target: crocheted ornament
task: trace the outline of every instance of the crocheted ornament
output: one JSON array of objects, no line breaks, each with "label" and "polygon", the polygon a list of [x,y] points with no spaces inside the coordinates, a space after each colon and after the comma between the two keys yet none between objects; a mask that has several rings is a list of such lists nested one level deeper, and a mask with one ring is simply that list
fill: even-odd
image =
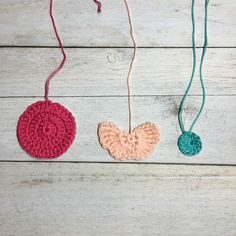
[{"label": "crocheted ornament", "polygon": [[103,148],[108,150],[111,156],[118,160],[129,160],[127,159],[141,160],[146,159],[154,150],[155,146],[159,143],[160,139],[160,131],[158,127],[154,124],[150,123],[143,124],[135,128],[131,133],[120,130],[114,123],[108,122],[104,122],[99,124],[99,128],[98,133],[100,140],[100,142]]},{"label": "crocheted ornament", "polygon": [[195,76],[196,68],[196,61],[197,55],[196,55],[195,32],[195,0],[192,0],[192,6],[191,10],[192,18],[192,35],[193,57],[193,66],[191,78],[189,84],[180,104],[178,115],[179,123],[182,133],[178,140],[178,145],[179,149],[184,155],[191,156],[198,154],[201,151],[202,147],[202,143],[200,137],[194,133],[192,131],[193,128],[200,116],[203,110],[205,104],[206,96],[205,88],[203,78],[203,72],[202,72],[204,60],[208,44],[207,22],[208,16],[208,10],[209,0],[205,0],[205,9],[204,32],[204,44],[200,63],[199,72],[200,82],[202,90],[202,101],[200,109],[192,123],[190,127],[189,131],[186,131],[182,116],[184,104],[192,85]]},{"label": "crocheted ornament", "polygon": [[129,69],[127,78],[128,100],[128,111],[129,115],[128,119],[129,127],[129,132],[121,131],[114,123],[110,122],[104,122],[98,125],[98,135],[100,143],[104,149],[108,150],[111,156],[118,160],[127,160],[131,159],[136,160],[143,160],[147,158],[154,150],[154,149],[160,140],[160,131],[158,127],[154,124],[150,123],[143,124],[137,127],[132,131],[131,124],[132,117],[131,112],[131,100],[130,77],[134,61],[136,54],[137,45],[133,33],[133,29],[130,12],[128,4],[126,0],[124,0],[128,16],[129,23],[130,29],[130,34],[134,47],[133,54]]},{"label": "crocheted ornament", "polygon": [[39,101],[29,106],[25,112],[21,116],[18,123],[17,130],[17,134],[20,144],[25,151],[29,154],[34,157],[43,158],[55,158],[65,153],[72,143],[75,137],[76,131],[76,125],[75,120],[71,113],[64,107],[58,103],[54,103],[49,100],[47,101]]},{"label": "crocheted ornament", "polygon": [[[76,125],[75,120],[72,114],[63,106],[58,103],[54,103],[49,100],[49,87],[51,79],[61,70],[65,63],[66,59],[66,54],[62,42],[58,33],[52,11],[53,5],[53,0],[50,0],[50,15],[54,30],[58,41],[60,46],[61,51],[63,55],[63,59],[60,65],[49,77],[46,82],[45,91],[45,101],[39,101],[29,106],[24,113],[20,116],[17,127],[17,134],[18,140],[22,148],[29,154],[33,157],[42,158],[54,158],[58,157],[67,151],[70,146],[73,142],[75,137],[76,131]],[[100,1],[94,0],[98,7],[98,13],[100,13],[102,8]]]},{"label": "crocheted ornament", "polygon": [[184,155],[191,156],[197,155],[200,152],[202,148],[202,144],[201,140],[199,136],[192,132],[185,132],[179,137],[178,141],[178,145],[180,150]]}]

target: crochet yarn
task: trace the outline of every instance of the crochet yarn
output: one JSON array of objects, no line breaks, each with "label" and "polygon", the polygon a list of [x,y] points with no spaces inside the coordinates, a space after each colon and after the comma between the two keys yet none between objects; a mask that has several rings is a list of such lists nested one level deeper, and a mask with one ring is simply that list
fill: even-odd
[{"label": "crochet yarn", "polygon": [[[61,39],[57,30],[57,29],[53,14],[53,1],[55,0],[50,0],[50,10],[49,12],[55,34],[59,44],[63,57],[63,58],[60,64],[51,74],[46,81],[45,88],[45,101],[39,101],[29,106],[24,113],[20,116],[17,127],[17,136],[20,144],[25,151],[33,157],[40,158],[56,158],[65,153],[72,143],[75,137],[76,131],[76,125],[75,120],[72,114],[63,106],[57,103],[53,103],[53,102],[49,100],[49,91],[50,83],[52,79],[63,67],[66,61],[67,56]],[[101,12],[101,8],[102,6],[100,2],[96,0],[94,0],[98,7],[98,13]]]},{"label": "crochet yarn", "polygon": [[25,151],[33,157],[40,158],[56,158],[65,153],[72,143],[75,137],[76,131],[76,125],[75,120],[72,114],[63,106],[58,103],[54,103],[49,100],[44,101],[39,101],[29,106],[26,110],[20,117],[18,122],[17,131],[17,136],[20,144]]},{"label": "crochet yarn", "polygon": [[199,73],[200,83],[202,91],[202,100],[200,108],[190,127],[189,131],[186,131],[183,119],[183,115],[184,105],[189,93],[193,83],[195,77],[196,71],[197,59],[197,55],[195,39],[195,4],[195,0],[192,0],[191,14],[192,20],[192,38],[193,60],[193,65],[191,78],[189,82],[188,86],[182,99],[180,105],[178,115],[179,123],[182,134],[179,138],[178,145],[181,152],[185,155],[192,156],[197,154],[202,150],[202,145],[200,137],[193,133],[192,131],[195,125],[203,111],[205,104],[206,98],[206,94],[203,76],[203,66],[206,53],[208,45],[208,10],[209,0],[205,0],[205,8],[204,31],[204,44],[201,57],[199,69]]},{"label": "crochet yarn", "polygon": [[191,156],[197,155],[201,150],[202,148],[202,143],[200,137],[193,132],[188,132],[190,131],[186,132],[185,132],[179,137],[178,142],[178,146],[180,150],[184,155]]},{"label": "crochet yarn", "polygon": [[114,123],[108,122],[104,122],[98,125],[98,133],[102,147],[105,149],[107,149],[111,156],[118,160],[126,160],[130,159],[137,160],[143,160],[147,158],[154,150],[155,146],[160,142],[160,131],[158,127],[154,124],[150,123],[143,124],[135,128],[131,133],[120,130]]},{"label": "crochet yarn", "polygon": [[134,34],[133,33],[133,27],[131,19],[131,15],[128,4],[127,0],[124,0],[127,12],[130,29],[130,34],[133,44],[133,53],[128,72],[127,79],[128,101],[128,132],[122,131],[112,122],[104,122],[98,125],[98,135],[101,146],[109,152],[111,156],[118,160],[130,160],[128,159],[137,160],[143,160],[147,158],[153,152],[155,147],[160,141],[160,131],[158,127],[154,124],[150,123],[143,124],[137,127],[133,131],[131,126],[132,121],[131,96],[131,74],[136,55],[137,46]]}]

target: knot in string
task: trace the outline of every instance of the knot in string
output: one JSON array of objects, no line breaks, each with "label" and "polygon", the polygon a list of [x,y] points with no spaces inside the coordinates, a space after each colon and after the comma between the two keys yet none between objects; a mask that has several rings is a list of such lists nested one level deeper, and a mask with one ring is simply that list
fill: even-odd
[{"label": "knot in string", "polygon": [[101,13],[102,9],[102,5],[101,2],[97,1],[98,0],[93,0],[97,5],[98,7],[97,12],[100,13]]}]

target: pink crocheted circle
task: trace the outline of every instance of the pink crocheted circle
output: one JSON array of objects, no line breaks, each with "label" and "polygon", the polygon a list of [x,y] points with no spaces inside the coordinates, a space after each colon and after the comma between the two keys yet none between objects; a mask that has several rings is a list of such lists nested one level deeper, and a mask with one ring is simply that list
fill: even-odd
[{"label": "pink crocheted circle", "polygon": [[56,158],[65,153],[72,143],[75,137],[76,129],[76,125],[75,120],[71,113],[63,106],[58,103],[54,103],[51,101],[39,101],[29,106],[19,119],[17,129],[17,134],[19,142],[23,149],[32,156],[38,158]]}]

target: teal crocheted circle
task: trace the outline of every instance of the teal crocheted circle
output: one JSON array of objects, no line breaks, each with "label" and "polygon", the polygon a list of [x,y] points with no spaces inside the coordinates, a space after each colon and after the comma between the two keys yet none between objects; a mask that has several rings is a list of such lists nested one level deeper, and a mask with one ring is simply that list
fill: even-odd
[{"label": "teal crocheted circle", "polygon": [[197,155],[201,150],[202,148],[202,144],[201,139],[199,136],[192,132],[188,131],[189,132],[185,131],[179,138],[178,141],[178,145],[179,149],[184,155],[191,156]]}]

